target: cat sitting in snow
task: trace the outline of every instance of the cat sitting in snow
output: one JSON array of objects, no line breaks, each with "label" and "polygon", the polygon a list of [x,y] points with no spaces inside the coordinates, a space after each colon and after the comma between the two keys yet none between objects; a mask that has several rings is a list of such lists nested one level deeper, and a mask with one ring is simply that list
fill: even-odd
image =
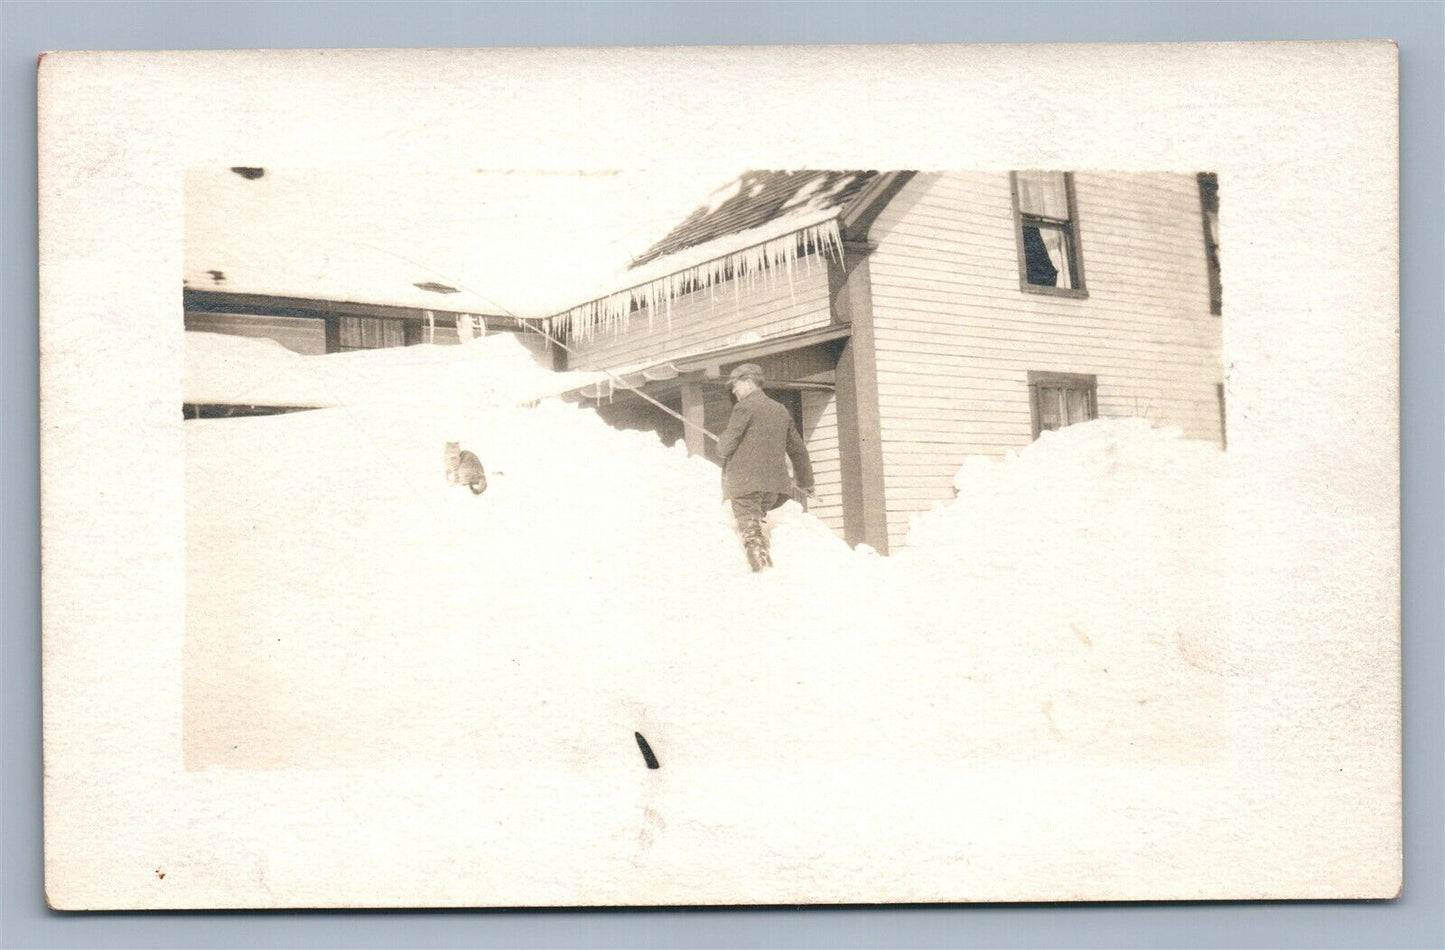
[{"label": "cat sitting in snow", "polygon": [[474,495],[480,495],[487,490],[487,479],[484,467],[477,455],[470,451],[462,450],[458,442],[447,442],[445,454],[447,484],[452,485],[466,484]]}]

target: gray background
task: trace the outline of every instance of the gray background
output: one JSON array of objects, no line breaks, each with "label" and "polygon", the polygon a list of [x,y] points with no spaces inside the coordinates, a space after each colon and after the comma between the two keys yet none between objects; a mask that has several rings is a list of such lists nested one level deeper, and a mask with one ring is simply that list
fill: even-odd
[{"label": "gray background", "polygon": [[[489,947],[618,946],[1445,947],[1442,809],[1442,673],[1442,535],[1443,304],[1445,161],[1442,151],[1445,4],[1435,3],[731,3],[5,3],[0,0],[3,94],[0,111],[0,194],[3,198],[3,251],[0,255],[0,391],[3,395],[3,591],[0,595],[3,699],[3,880],[0,885],[0,945],[7,947]],[[44,908],[41,880],[36,278],[35,57],[41,50],[292,47],[389,47],[1196,40],[1365,39],[1394,38],[1401,47],[1402,143],[1402,432],[1404,487],[1405,893],[1394,902],[1226,904],[986,906],[631,911],[121,914],[59,915]]]}]

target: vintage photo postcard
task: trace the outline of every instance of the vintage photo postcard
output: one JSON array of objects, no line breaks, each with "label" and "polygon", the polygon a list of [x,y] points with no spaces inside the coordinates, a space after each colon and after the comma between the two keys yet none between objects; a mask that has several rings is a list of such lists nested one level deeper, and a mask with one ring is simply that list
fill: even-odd
[{"label": "vintage photo postcard", "polygon": [[48,53],[39,65],[45,831],[47,900],[58,909],[612,906],[1394,897],[1401,887],[1397,67],[1389,42],[985,47]]}]

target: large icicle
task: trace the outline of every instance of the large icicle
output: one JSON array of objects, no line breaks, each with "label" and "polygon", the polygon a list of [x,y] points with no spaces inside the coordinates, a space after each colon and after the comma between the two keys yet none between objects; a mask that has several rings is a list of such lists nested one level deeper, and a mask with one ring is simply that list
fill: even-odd
[{"label": "large icicle", "polygon": [[670,328],[672,301],[678,297],[733,281],[736,300],[745,283],[749,290],[774,277],[780,270],[789,283],[790,294],[797,261],[803,257],[806,271],[811,271],[810,253],[842,255],[842,241],[837,219],[832,218],[664,275],[574,307],[550,319],[549,327],[572,339],[591,340],[599,331],[614,334],[628,329],[633,309],[646,309],[650,330],[656,314],[663,312]]}]

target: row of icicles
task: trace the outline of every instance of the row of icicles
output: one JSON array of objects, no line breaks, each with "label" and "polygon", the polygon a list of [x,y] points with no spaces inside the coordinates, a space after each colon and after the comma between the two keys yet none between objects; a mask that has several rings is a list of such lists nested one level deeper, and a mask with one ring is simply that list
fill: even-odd
[{"label": "row of icicles", "polygon": [[739,302],[742,289],[752,289],[761,281],[768,281],[778,274],[785,274],[791,287],[795,268],[801,258],[807,274],[814,265],[813,256],[831,253],[842,259],[842,241],[837,219],[833,218],[781,236],[579,305],[543,321],[543,332],[550,338],[590,340],[599,332],[614,333],[627,330],[635,312],[645,311],[650,331],[657,314],[662,313],[670,326],[672,301],[679,297],[733,281],[734,300]]}]

